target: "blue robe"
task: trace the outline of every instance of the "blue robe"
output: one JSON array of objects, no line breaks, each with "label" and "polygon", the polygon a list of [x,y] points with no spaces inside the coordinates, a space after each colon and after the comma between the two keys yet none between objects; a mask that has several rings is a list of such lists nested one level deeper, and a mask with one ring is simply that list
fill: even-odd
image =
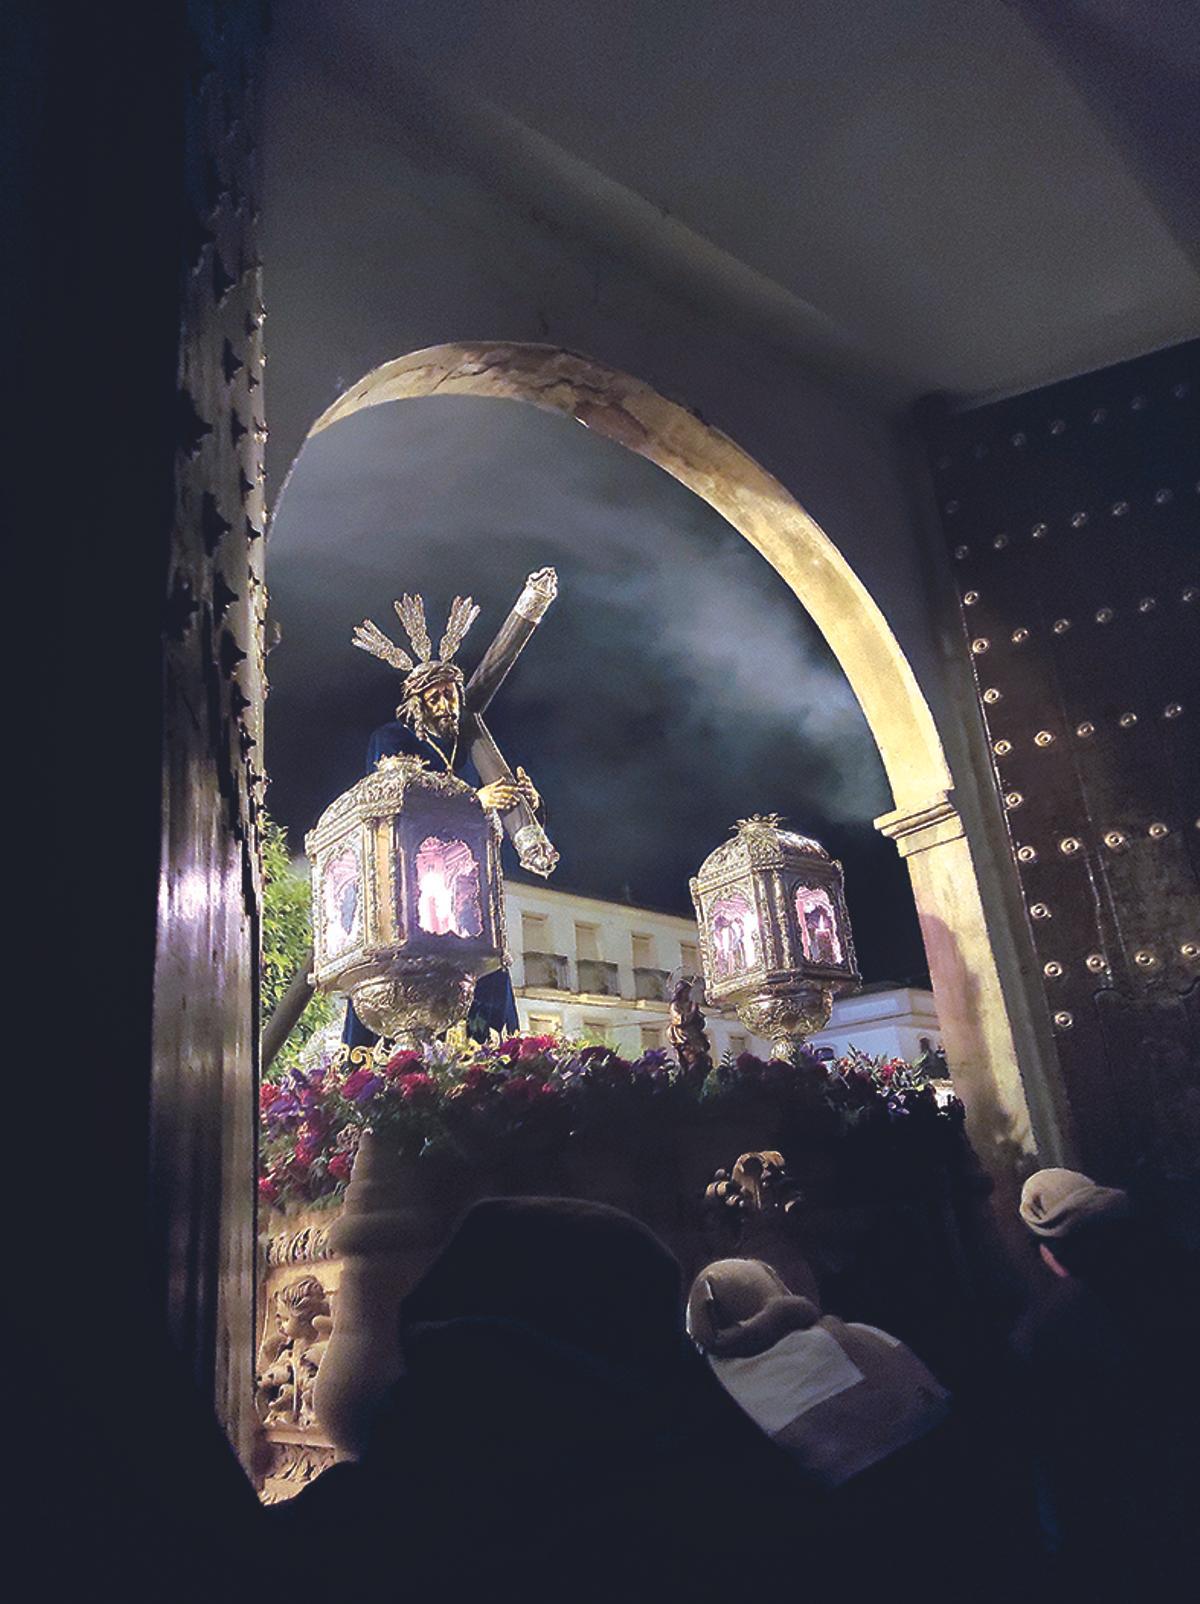
[{"label": "blue robe", "polygon": [[[506,1034],[515,1032],[519,1027],[515,996],[507,969],[501,968],[482,977],[477,981],[468,1020],[468,1034],[477,1041],[486,1041],[491,1030]],[[373,773],[380,757],[396,755],[415,755],[426,759],[436,771],[445,771],[445,758],[438,748],[422,738],[404,721],[394,720],[377,728],[372,734],[368,747],[365,774]],[[352,1004],[348,1004],[342,1040],[348,1046],[373,1045],[378,1039],[356,1016]],[[471,761],[465,758],[459,766],[459,777],[478,789],[481,781]]]}]

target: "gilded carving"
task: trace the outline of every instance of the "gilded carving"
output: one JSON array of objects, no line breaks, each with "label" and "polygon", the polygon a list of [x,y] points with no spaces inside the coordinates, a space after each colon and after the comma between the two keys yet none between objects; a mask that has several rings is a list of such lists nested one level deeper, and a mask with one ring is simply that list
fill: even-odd
[{"label": "gilded carving", "polygon": [[282,1231],[270,1237],[266,1243],[265,1260],[268,1269],[279,1268],[294,1264],[315,1262],[332,1258],[333,1254],[329,1244],[329,1230],[333,1222],[331,1218],[330,1225],[316,1225],[311,1222],[294,1231]]},{"label": "gilded carving", "polygon": [[315,1275],[304,1275],[276,1290],[269,1301],[268,1328],[259,1349],[256,1406],[262,1426],[310,1429],[315,1423],[312,1402],[314,1381],[333,1326],[329,1294]]},{"label": "gilded carving", "polygon": [[669,1005],[670,1023],[668,1029],[668,1040],[678,1059],[686,1078],[702,1083],[712,1067],[711,1048],[705,1028],[705,1017],[700,1010],[697,995],[701,990],[694,977],[682,977],[677,984]]},{"label": "gilded carving", "polygon": [[264,1476],[261,1496],[263,1504],[274,1504],[292,1497],[334,1462],[335,1454],[332,1447],[320,1444],[288,1442],[271,1444],[271,1460]]},{"label": "gilded carving", "polygon": [[789,1175],[783,1155],[774,1149],[741,1154],[730,1171],[718,1170],[705,1192],[705,1202],[722,1210],[734,1210],[741,1214],[773,1215],[790,1213],[800,1202],[800,1189]]}]

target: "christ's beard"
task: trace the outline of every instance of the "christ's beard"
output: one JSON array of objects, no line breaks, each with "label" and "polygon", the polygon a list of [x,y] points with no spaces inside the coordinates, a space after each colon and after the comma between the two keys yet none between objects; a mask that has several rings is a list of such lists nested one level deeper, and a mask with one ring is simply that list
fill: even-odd
[{"label": "christ's beard", "polygon": [[424,721],[426,727],[430,733],[440,740],[445,741],[451,741],[457,736],[458,720],[453,717],[432,718],[426,715]]}]

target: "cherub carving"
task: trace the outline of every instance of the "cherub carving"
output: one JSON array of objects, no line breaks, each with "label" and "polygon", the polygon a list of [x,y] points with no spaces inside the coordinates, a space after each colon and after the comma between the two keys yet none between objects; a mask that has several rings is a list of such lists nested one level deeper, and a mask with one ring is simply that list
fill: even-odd
[{"label": "cherub carving", "polygon": [[271,1309],[273,1328],[264,1337],[259,1351],[256,1405],[263,1426],[294,1425],[306,1427],[314,1424],[312,1397],[316,1376],[332,1327],[329,1298],[319,1280],[311,1275],[301,1277],[275,1292]]},{"label": "cherub carving", "polygon": [[256,1391],[256,1400],[260,1418],[264,1426],[295,1424],[296,1412],[296,1390],[292,1363],[286,1356],[279,1359],[260,1374]]}]

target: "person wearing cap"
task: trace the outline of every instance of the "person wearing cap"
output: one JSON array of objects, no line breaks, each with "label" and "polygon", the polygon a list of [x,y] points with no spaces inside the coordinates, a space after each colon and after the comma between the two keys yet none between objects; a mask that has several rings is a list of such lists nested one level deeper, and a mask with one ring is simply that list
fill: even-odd
[{"label": "person wearing cap", "polygon": [[1028,1428],[1036,1457],[1043,1530],[1056,1567],[1070,1586],[1121,1599],[1149,1586],[1195,1555],[1194,1531],[1200,1490],[1196,1445],[1200,1438],[1195,1371],[1196,1317],[1184,1269],[1170,1262],[1165,1241],[1139,1218],[1127,1193],[1072,1170],[1052,1167],[1032,1175],[1024,1184],[1018,1210],[1052,1279],[1016,1329],[1013,1342],[1028,1411]]},{"label": "person wearing cap", "polygon": [[[795,1296],[773,1267],[754,1259],[724,1259],[705,1266],[692,1285],[687,1308],[687,1328],[717,1378],[750,1418],[789,1455],[820,1500],[823,1526],[839,1552],[855,1555],[860,1570],[874,1566],[874,1584],[860,1596],[877,1599],[899,1585],[926,1600],[964,1598],[965,1578],[970,1577],[969,1596],[979,1604],[1011,1599],[1028,1546],[997,1510],[988,1471],[952,1413],[949,1393],[908,1346],[878,1327],[825,1315],[812,1296]],[[980,1574],[977,1559],[984,1549],[990,1553],[986,1574]]]},{"label": "person wearing cap", "polygon": [[1037,1172],[1024,1183],[1019,1210],[1022,1219],[1039,1243],[1040,1254],[1047,1267],[1061,1279],[1076,1273],[1085,1280],[1089,1267],[1094,1275],[1103,1273],[1104,1263],[1112,1257],[1111,1244],[1116,1239],[1112,1227],[1130,1218],[1129,1195],[1119,1189],[1099,1185],[1082,1173],[1062,1168],[1050,1168]]},{"label": "person wearing cap", "polygon": [[688,1302],[688,1330],[724,1387],[765,1432],[786,1449],[810,1480],[825,1489],[834,1489],[925,1435],[947,1418],[949,1395],[921,1362],[902,1342],[874,1327],[825,1316],[811,1298],[794,1296],[772,1266],[755,1259],[724,1259],[710,1264],[696,1277]]}]

